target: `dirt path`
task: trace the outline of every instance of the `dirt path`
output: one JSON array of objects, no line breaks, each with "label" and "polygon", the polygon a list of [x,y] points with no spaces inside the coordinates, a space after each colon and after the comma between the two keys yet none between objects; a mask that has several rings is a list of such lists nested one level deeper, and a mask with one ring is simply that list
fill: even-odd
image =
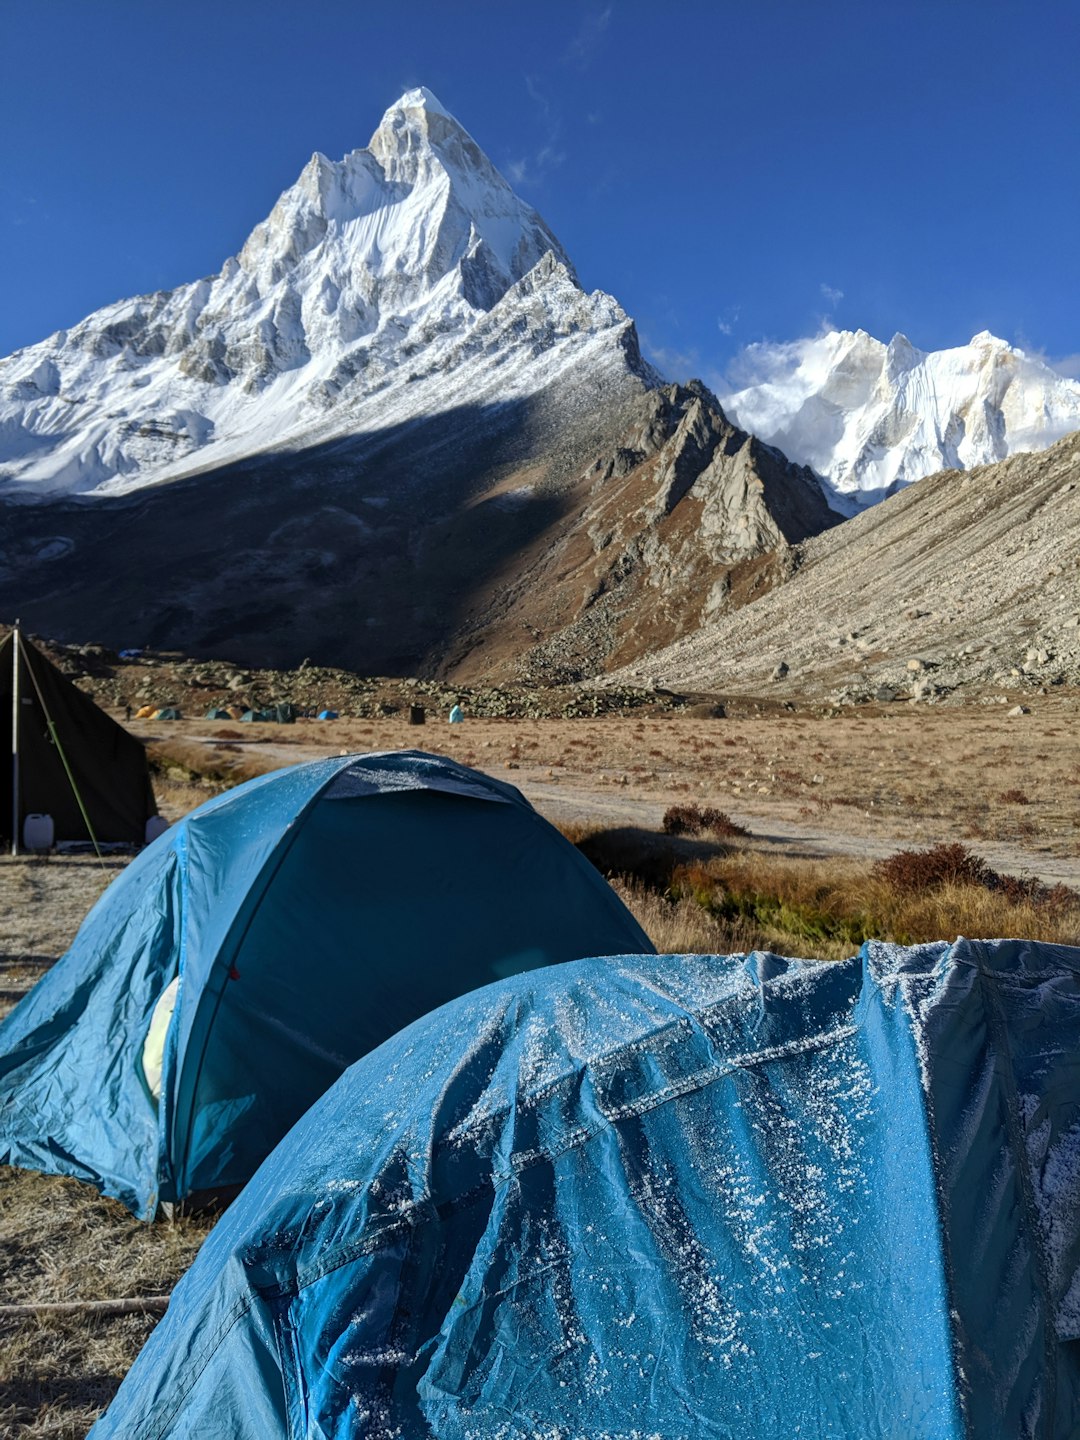
[{"label": "dirt path", "polygon": [[[768,847],[808,859],[847,856],[880,859],[898,850],[960,839],[997,871],[1080,887],[1080,749],[1071,715],[1055,708],[1022,723],[987,711],[928,712],[920,716],[698,722],[688,718],[518,721],[473,720],[464,725],[411,727],[395,716],[382,721],[301,722],[292,728],[255,726],[231,744],[269,767],[354,751],[413,747],[440,751],[518,786],[546,817],[561,824],[660,828],[664,811],[673,803],[691,802],[721,808]],[[219,742],[197,722],[183,739],[210,750]]]},{"label": "dirt path", "polygon": [[[883,858],[902,848],[922,848],[927,838],[899,833],[868,836],[810,824],[797,824],[760,809],[739,809],[728,806],[727,812],[734,821],[750,830],[755,840],[793,855],[816,859],[840,856],[857,856],[872,859]],[[528,774],[509,777],[544,816],[556,824],[594,824],[659,829],[667,803],[663,800],[598,792],[580,784],[540,780]],[[1057,858],[1002,843],[979,841],[978,852],[995,869],[1006,873],[1033,875],[1048,884],[1063,883],[1080,888],[1080,859]]]}]

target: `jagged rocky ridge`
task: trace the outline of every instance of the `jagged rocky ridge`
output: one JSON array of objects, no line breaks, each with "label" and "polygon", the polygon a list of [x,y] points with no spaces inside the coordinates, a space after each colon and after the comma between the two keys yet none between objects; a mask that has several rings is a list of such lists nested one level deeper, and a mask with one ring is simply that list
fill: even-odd
[{"label": "jagged rocky ridge", "polygon": [[1080,427],[1080,383],[1058,374],[1039,359],[983,331],[966,346],[924,353],[898,333],[887,346],[861,330],[836,332],[787,345],[756,347],[764,373],[756,383],[723,398],[725,408],[738,424],[781,448],[792,459],[812,467],[824,480],[833,506],[849,515],[920,479],[944,469],[966,470],[1020,453],[1039,451]]},{"label": "jagged rocky ridge", "polygon": [[[487,676],[509,673],[541,683],[573,683],[605,671],[709,624],[719,615],[768,589],[786,569],[791,545],[838,523],[812,474],[729,423],[713,395],[701,383],[657,388],[636,403],[624,434],[564,492],[564,512],[531,549],[516,557],[514,571],[484,596],[464,625],[448,662],[457,674]],[[518,658],[523,633],[534,642]]]}]

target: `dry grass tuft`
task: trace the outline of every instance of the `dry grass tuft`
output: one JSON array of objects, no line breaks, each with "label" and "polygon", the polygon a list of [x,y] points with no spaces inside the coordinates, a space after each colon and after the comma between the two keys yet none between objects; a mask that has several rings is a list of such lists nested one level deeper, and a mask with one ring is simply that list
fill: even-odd
[{"label": "dry grass tuft", "polygon": [[997,893],[1014,905],[1028,904],[1041,909],[1067,912],[1080,906],[1080,894],[1064,885],[1047,886],[1034,877],[1005,875],[995,871],[981,858],[959,843],[936,845],[923,851],[902,850],[876,863],[873,868],[874,876],[902,894],[912,895],[949,886],[973,886]]},{"label": "dry grass tuft", "polygon": [[834,960],[852,955],[865,940],[873,938],[908,944],[957,937],[1022,937],[1054,943],[1075,944],[1080,938],[1080,894],[1063,886],[1048,888],[1033,880],[1000,875],[960,845],[935,847],[929,852],[903,852],[875,865],[855,859],[808,860],[769,852],[749,842],[727,846],[688,837],[632,829],[602,830],[583,827],[573,837],[584,854],[609,876],[658,950],[736,953],[757,948],[785,955]]},{"label": "dry grass tuft", "polygon": [[632,879],[616,877],[611,884],[661,954],[727,954],[744,952],[754,948],[753,928],[741,920],[726,921],[711,913],[691,898],[673,898]]},{"label": "dry grass tuft", "polygon": [[984,861],[959,843],[942,843],[923,850],[902,850],[874,864],[873,873],[879,880],[903,894],[912,894],[949,885],[981,885],[991,889],[987,879],[992,873]]},{"label": "dry grass tuft", "polygon": [[723,920],[742,919],[754,929],[756,945],[790,955],[836,959],[852,954],[864,940],[874,938],[908,944],[965,936],[986,938],[1016,936],[1053,943],[1075,944],[1080,934],[1080,894],[1055,886],[1053,903],[1033,898],[1023,880],[990,889],[967,878],[941,878],[936,884],[919,888],[899,887],[876,867],[857,860],[812,861],[743,850],[676,871],[672,891],[679,896],[690,896]]},{"label": "dry grass tuft", "polygon": [[231,742],[236,732],[222,731],[214,748],[180,737],[156,741],[147,746],[147,753],[159,808],[166,818],[177,819],[215,795],[276,768],[281,762]]}]

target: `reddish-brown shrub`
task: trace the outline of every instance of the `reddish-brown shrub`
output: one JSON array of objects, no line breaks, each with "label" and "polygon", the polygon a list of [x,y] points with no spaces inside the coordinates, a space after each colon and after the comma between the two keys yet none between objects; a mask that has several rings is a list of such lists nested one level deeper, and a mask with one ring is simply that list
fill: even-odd
[{"label": "reddish-brown shrub", "polygon": [[926,850],[902,850],[875,863],[873,869],[875,877],[899,891],[910,893],[922,890],[938,888],[947,884],[970,884],[987,886],[987,876],[991,873],[985,862],[959,842],[938,844]]},{"label": "reddish-brown shrub", "polygon": [[677,805],[669,808],[663,817],[662,826],[664,833],[671,835],[697,835],[708,832],[719,838],[747,837],[750,832],[735,822],[723,811],[709,807],[704,808],[694,805]]},{"label": "reddish-brown shrub", "polygon": [[949,884],[978,886],[1001,895],[1012,904],[1028,903],[1060,911],[1076,904],[1080,897],[1076,891],[1062,884],[1049,886],[1029,875],[1013,876],[996,872],[981,858],[959,843],[943,843],[924,851],[901,851],[874,864],[874,876],[903,894],[937,889]]}]

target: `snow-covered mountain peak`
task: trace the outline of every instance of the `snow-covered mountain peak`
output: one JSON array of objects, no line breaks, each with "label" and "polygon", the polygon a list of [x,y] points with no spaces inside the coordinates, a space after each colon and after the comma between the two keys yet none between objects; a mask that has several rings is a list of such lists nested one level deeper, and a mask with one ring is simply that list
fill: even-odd
[{"label": "snow-covered mountain peak", "polygon": [[437,114],[449,118],[453,118],[430,89],[425,86],[419,86],[411,89],[403,94],[395,104],[387,112],[387,116],[395,110],[422,109],[429,113]]},{"label": "snow-covered mountain peak", "polygon": [[924,352],[917,349],[903,333],[897,332],[888,344],[885,360],[885,370],[889,379],[894,380],[904,372],[912,369],[924,359]]},{"label": "snow-covered mountain peak", "polygon": [[[0,486],[36,497],[52,493],[123,491],[317,433],[320,440],[365,425],[396,422],[419,406],[433,409],[502,388],[521,395],[551,382],[553,355],[537,363],[545,348],[570,356],[606,334],[607,357],[648,384],[654,379],[623,335],[633,325],[610,297],[581,293],[568,257],[541,217],[514,192],[470,135],[429,91],[411,90],[387,110],[368,145],[334,161],[318,151],[216,277],[106,307],[69,330],[0,362]],[[432,377],[443,367],[443,384],[404,390],[421,375]],[[481,358],[489,373],[466,384],[465,375]],[[503,350],[495,373],[494,334]]]},{"label": "snow-covered mountain peak", "polygon": [[434,161],[449,169],[472,170],[482,173],[485,179],[506,185],[487,157],[461,124],[438,101],[426,88],[420,87],[407,92],[386,111],[367,147],[383,166],[386,179],[415,183],[419,174]]},{"label": "snow-covered mountain peak", "polygon": [[1043,449],[1080,426],[1080,384],[1058,374],[1044,362],[984,330],[965,346],[924,353],[900,332],[886,345],[862,330],[832,332],[792,344],[757,348],[758,373],[752,385],[721,397],[724,409],[739,425],[779,448],[796,462],[810,465],[827,483],[835,509],[849,514],[928,474],[947,468],[965,469],[1002,459],[1017,452]]}]

